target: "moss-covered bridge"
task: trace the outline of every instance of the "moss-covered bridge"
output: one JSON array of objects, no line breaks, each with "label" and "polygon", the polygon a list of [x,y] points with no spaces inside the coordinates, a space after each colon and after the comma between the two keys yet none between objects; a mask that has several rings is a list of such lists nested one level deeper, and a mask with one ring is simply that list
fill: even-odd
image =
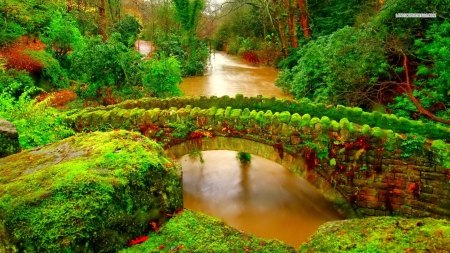
[{"label": "moss-covered bridge", "polygon": [[450,139],[450,129],[377,112],[368,113],[358,108],[353,108],[270,98],[254,97],[249,98],[238,95],[234,98],[227,97],[212,97],[156,99],[152,98],[126,102],[113,106],[88,108],[81,111],[68,113],[68,120],[73,127],[79,131],[90,131],[114,129],[136,130],[162,144],[170,156],[178,157],[196,150],[222,149],[244,151],[273,160],[305,178],[312,184],[347,217],[362,216],[379,216],[396,214],[406,216],[438,216],[444,218],[450,218],[450,147],[447,143]]}]

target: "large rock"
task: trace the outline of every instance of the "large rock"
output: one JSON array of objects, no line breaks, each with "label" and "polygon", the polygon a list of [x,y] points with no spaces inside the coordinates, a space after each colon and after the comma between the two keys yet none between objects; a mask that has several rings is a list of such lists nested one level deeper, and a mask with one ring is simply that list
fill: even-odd
[{"label": "large rock", "polygon": [[450,252],[450,221],[430,218],[412,219],[397,217],[374,217],[376,218],[356,219],[327,222],[323,225],[310,237],[308,241],[301,246],[299,251],[307,253],[324,252],[330,253],[339,252],[377,252],[381,253],[400,252]]},{"label": "large rock", "polygon": [[135,132],[115,131],[107,133],[80,134],[56,143],[6,157],[0,160],[0,251],[39,252],[115,252],[126,245],[129,240],[138,236],[148,229],[149,222],[165,217],[164,213],[171,213],[182,207],[181,170],[172,164],[158,144]]},{"label": "large rock", "polygon": [[197,253],[210,252],[224,253],[233,252],[248,252],[271,253],[295,253],[296,251],[293,247],[277,240],[260,238],[248,233],[240,231],[225,224],[222,220],[197,212],[186,209],[180,214],[173,218],[163,226],[158,233],[151,232],[147,241],[141,244],[120,251],[120,253],[138,253],[157,252],[161,251],[166,252],[199,252]]},{"label": "large rock", "polygon": [[0,119],[0,158],[5,157],[7,156],[18,152],[20,147],[19,144],[18,133],[15,125],[1,118]]}]

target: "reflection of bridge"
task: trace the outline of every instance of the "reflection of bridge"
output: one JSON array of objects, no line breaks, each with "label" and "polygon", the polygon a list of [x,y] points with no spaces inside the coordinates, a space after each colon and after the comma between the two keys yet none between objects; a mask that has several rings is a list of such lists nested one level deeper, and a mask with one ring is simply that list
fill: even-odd
[{"label": "reflection of bridge", "polygon": [[142,58],[146,58],[149,57],[149,54],[154,51],[154,47],[150,41],[137,40],[135,43],[135,49],[145,56]]},{"label": "reflection of bridge", "polygon": [[[233,98],[225,96],[220,98],[215,97],[156,99],[146,99],[125,102],[119,105],[85,109],[68,117],[69,121],[78,130],[87,129],[96,130],[109,126],[114,128],[135,129],[164,145],[168,153],[177,157],[198,149],[202,150],[221,149],[244,151],[270,159],[279,163],[308,180],[314,186],[347,217],[355,217],[355,210],[365,216],[384,215],[395,213],[406,216],[425,216],[438,215],[442,217],[450,217],[450,185],[447,178],[450,172],[440,165],[445,156],[433,158],[431,150],[421,149],[410,158],[401,158],[404,137],[389,130],[383,130],[379,127],[362,126],[349,122],[344,116],[357,120],[363,119],[375,126],[385,124],[400,127],[388,122],[397,120],[402,122],[403,126],[416,124],[405,119],[379,117],[378,113],[367,113],[353,108],[337,107],[283,100],[269,99],[258,97],[247,98],[240,96]],[[450,151],[449,145],[438,140],[425,145],[441,146]],[[427,129],[434,134],[445,134],[445,129]],[[310,111],[313,117],[308,114],[300,115],[306,111]]]}]

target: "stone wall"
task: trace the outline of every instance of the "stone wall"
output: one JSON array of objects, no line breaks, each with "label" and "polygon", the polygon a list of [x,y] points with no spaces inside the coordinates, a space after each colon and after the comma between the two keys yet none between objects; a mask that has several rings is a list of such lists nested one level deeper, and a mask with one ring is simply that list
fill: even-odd
[{"label": "stone wall", "polygon": [[0,118],[0,158],[16,153],[20,150],[20,148],[17,129],[16,129],[15,125],[5,120]]},{"label": "stone wall", "polygon": [[[301,115],[308,114],[312,117],[319,117],[326,116],[332,120],[340,121],[342,118],[346,118],[351,122],[362,125],[366,124],[372,127],[379,127],[385,129],[390,129],[399,133],[408,133],[412,132],[431,139],[442,139],[450,142],[450,128],[441,127],[431,123],[423,123],[419,121],[409,120],[403,117],[398,117],[394,115],[384,114],[377,112],[366,112],[357,107],[347,107],[340,105],[334,106],[321,103],[316,103],[304,102],[296,100],[278,99],[274,97],[270,98],[260,96],[254,97],[245,97],[239,94],[232,98],[225,96],[219,97],[213,96],[209,97],[203,96],[192,98],[188,97],[178,98],[176,97],[164,99],[152,98],[146,98],[138,100],[132,100],[126,101],[120,104],[103,107],[101,110],[109,111],[117,108],[124,109],[143,109],[147,110],[155,108],[168,109],[172,107],[183,108],[187,106],[203,108],[225,108],[230,107],[243,110],[247,108],[251,110],[262,111],[270,110],[279,112],[286,111],[292,114],[297,113]],[[81,112],[88,112],[98,110],[98,108],[86,108]]]},{"label": "stone wall", "polygon": [[[170,107],[166,109],[146,109],[142,108],[124,109],[120,107],[107,107],[87,110],[68,116],[68,121],[77,131],[90,130],[105,130],[113,128],[136,130],[161,143],[168,149],[186,142],[192,147],[204,149],[203,145],[208,138],[227,137],[246,139],[256,143],[270,145],[272,149],[279,157],[278,161],[281,165],[287,159],[304,159],[306,167],[286,167],[306,178],[317,188],[331,186],[338,191],[357,212],[365,216],[395,215],[410,216],[438,216],[444,218],[450,217],[450,172],[443,165],[448,165],[450,145],[440,140],[426,142],[415,150],[414,154],[408,158],[403,157],[402,150],[406,137],[390,130],[351,123],[345,118],[339,121],[331,120],[326,116],[319,118],[286,111],[278,112],[241,109],[211,107],[203,108],[187,106],[183,108]],[[246,144],[242,151],[250,150],[251,144]],[[319,179],[326,183],[316,183]]]}]

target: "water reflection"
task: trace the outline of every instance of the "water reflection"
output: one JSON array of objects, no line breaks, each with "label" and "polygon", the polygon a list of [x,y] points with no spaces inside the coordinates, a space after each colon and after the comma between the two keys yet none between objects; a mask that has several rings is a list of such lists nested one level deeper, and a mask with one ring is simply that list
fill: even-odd
[{"label": "water reflection", "polygon": [[254,96],[258,95],[269,96],[275,96],[281,98],[292,98],[291,95],[283,93],[282,90],[274,85],[278,72],[275,68],[269,67],[255,67],[248,64],[242,60],[236,57],[228,55],[222,52],[217,52],[211,55],[211,59],[210,64],[204,76],[184,78],[180,88],[185,96],[198,96],[202,95],[211,96],[213,95],[218,96],[228,95],[233,97],[237,94],[243,94],[246,96]]},{"label": "water reflection", "polygon": [[251,164],[243,167],[236,158],[237,152],[220,150],[221,151],[202,151],[203,158],[205,162],[201,164],[198,159],[192,158],[186,155],[180,159],[183,169],[184,206],[222,219],[235,228],[266,238],[276,238],[297,247],[304,241],[323,223],[341,218],[337,212],[326,199],[305,180],[281,166],[269,160],[256,156],[252,156]]}]

